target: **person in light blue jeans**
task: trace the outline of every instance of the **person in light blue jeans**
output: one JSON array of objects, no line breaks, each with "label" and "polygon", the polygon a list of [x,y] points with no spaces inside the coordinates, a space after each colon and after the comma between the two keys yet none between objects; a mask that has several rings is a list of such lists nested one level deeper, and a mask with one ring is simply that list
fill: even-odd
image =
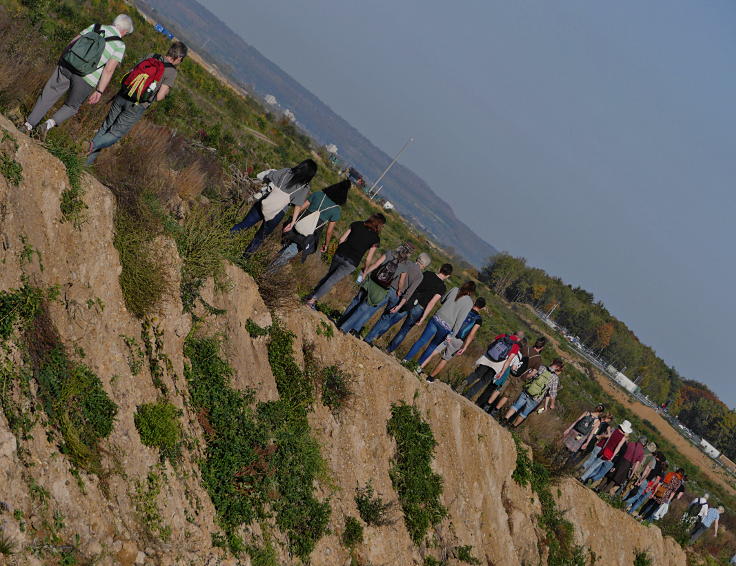
[{"label": "person in light blue jeans", "polygon": [[387,348],[386,350],[389,354],[397,348],[414,325],[421,319],[424,309],[421,305],[416,305],[406,310],[393,312],[398,305],[383,314],[369,332],[364,341],[370,344],[385,333],[393,326],[403,320],[404,321],[400,329]]},{"label": "person in light blue jeans", "polygon": [[406,355],[404,361],[411,360],[427,345],[417,361],[420,366],[445,339],[450,334],[457,334],[473,306],[476,287],[475,282],[467,281],[460,288],[456,287],[447,292],[442,300],[443,305],[430,320],[421,336],[417,340]]},{"label": "person in light blue jeans", "polygon": [[368,293],[365,289],[361,289],[347,308],[345,313],[350,313],[345,321],[340,324],[338,328],[345,333],[354,332],[358,333],[374,314],[378,310],[383,307],[390,309],[397,305],[399,301],[399,296],[394,288],[389,288],[382,300],[376,304],[371,304],[368,298]]}]

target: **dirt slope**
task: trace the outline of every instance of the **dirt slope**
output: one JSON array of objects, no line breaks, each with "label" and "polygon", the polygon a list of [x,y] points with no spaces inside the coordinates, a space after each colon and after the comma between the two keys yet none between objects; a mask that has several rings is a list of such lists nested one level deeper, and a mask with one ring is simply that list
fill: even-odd
[{"label": "dirt slope", "polygon": [[[61,299],[51,304],[50,315],[68,349],[83,348],[85,363],[97,374],[119,410],[112,435],[102,443],[103,464],[112,472],[104,479],[73,470],[54,439],[46,434],[42,415],[26,440],[13,435],[4,415],[0,413],[0,498],[9,508],[0,514],[3,530],[19,551],[6,563],[27,565],[58,564],[64,547],[77,547],[84,561],[98,565],[234,565],[237,561],[212,545],[212,533],[218,532],[213,505],[201,484],[197,459],[202,456],[203,436],[197,417],[188,409],[186,383],[183,378],[183,343],[193,324],[177,297],[171,297],[152,321],[160,339],[156,354],[172,363],[162,377],[172,400],[182,411],[182,422],[190,442],[177,469],[161,463],[155,450],[142,445],[132,419],[137,405],[159,398],[148,367],[132,376],[124,337],[139,338],[142,324],[126,311],[118,281],[121,266],[112,242],[113,196],[90,176],[83,179],[89,220],[78,230],[60,220],[59,198],[68,183],[63,165],[0,116],[0,127],[15,137],[20,145],[15,158],[23,167],[24,182],[16,188],[0,177],[1,289],[18,289],[24,274],[37,286],[60,285]],[[546,563],[546,552],[534,518],[541,512],[535,494],[511,480],[517,454],[510,434],[474,406],[441,384],[423,384],[391,358],[351,337],[318,335],[316,331],[322,315],[303,309],[278,314],[297,335],[296,356],[303,342],[314,342],[316,358],[323,364],[339,363],[355,377],[356,398],[339,420],[319,403],[310,418],[313,433],[319,439],[332,484],[321,488],[331,499],[330,535],[322,538],[312,556],[314,566],[349,564],[349,555],[339,540],[345,515],[355,515],[354,488],[371,480],[377,491],[392,501],[397,499],[387,472],[395,446],[385,427],[393,402],[414,402],[431,425],[438,444],[433,468],[444,478],[443,502],[450,514],[435,532],[440,547],[470,545],[482,564],[499,566]],[[236,371],[235,386],[254,388],[261,399],[275,399],[278,394],[267,359],[266,338],[251,338],[244,326],[248,318],[266,327],[272,320],[251,278],[231,265],[227,271],[234,285],[229,293],[217,293],[210,284],[204,297],[226,314],[206,319],[205,330],[225,336],[225,354]],[[685,555],[672,539],[663,539],[656,528],[647,529],[605,505],[591,492],[563,483],[558,497],[576,526],[576,539],[600,554],[603,547],[616,545],[603,564],[629,566],[637,548],[648,548],[655,564],[685,565]],[[366,529],[366,541],[356,549],[362,565],[422,565],[424,549],[413,546],[397,508],[393,526]],[[152,536],[141,517],[140,490],[152,470],[162,477],[161,494],[146,497],[172,532],[168,541]],[[178,259],[171,242],[171,275],[177,288]],[[18,261],[28,245],[39,252],[30,263]],[[602,540],[598,526],[618,526]],[[281,564],[295,563],[282,553]]]}]

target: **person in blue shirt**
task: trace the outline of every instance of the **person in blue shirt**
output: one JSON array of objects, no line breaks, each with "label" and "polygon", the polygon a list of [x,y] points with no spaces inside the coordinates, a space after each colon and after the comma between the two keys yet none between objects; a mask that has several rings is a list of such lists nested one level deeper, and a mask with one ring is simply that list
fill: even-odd
[{"label": "person in blue shirt", "polygon": [[720,516],[724,511],[724,507],[720,506],[718,508],[712,507],[708,510],[707,514],[702,518],[698,522],[690,533],[690,537],[689,544],[694,544],[713,524],[714,528],[714,536],[717,537],[718,533],[719,520]]},{"label": "person in blue shirt", "polygon": [[427,367],[431,359],[437,354],[441,354],[442,358],[427,378],[427,381],[431,382],[435,381],[436,376],[441,372],[452,358],[464,354],[467,349],[473,341],[482,324],[482,319],[481,312],[485,310],[486,305],[486,301],[483,297],[479,297],[465,319],[462,325],[456,334],[447,337],[420,366],[420,371]]}]

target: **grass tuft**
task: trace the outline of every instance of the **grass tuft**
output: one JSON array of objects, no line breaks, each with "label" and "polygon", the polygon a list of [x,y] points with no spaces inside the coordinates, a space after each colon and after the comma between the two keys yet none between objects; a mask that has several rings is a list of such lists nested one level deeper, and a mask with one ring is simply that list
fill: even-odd
[{"label": "grass tuft", "polygon": [[178,460],[181,448],[182,434],[179,418],[182,413],[177,407],[167,401],[160,401],[155,403],[150,403],[139,406],[134,417],[134,423],[144,445],[158,448],[162,459],[167,459],[173,462]]},{"label": "grass tuft", "polygon": [[60,160],[65,165],[70,187],[62,192],[60,206],[63,221],[70,222],[76,229],[80,229],[82,224],[86,221],[86,212],[88,207],[84,201],[84,190],[81,183],[81,178],[84,168],[83,161],[75,149],[57,140],[47,142],[46,146],[49,152]]},{"label": "grass tuft", "polygon": [[390,525],[394,522],[389,515],[394,505],[389,502],[384,502],[380,495],[376,494],[371,481],[364,488],[356,487],[355,501],[360,517],[367,525],[377,527]]},{"label": "grass tuft", "polygon": [[364,539],[364,531],[363,527],[355,517],[349,516],[345,518],[345,525],[341,539],[342,543],[347,549],[352,550],[358,545],[362,543]]},{"label": "grass tuft", "polygon": [[405,524],[411,538],[416,545],[421,544],[430,528],[439,524],[447,514],[447,510],[440,502],[443,486],[442,478],[432,470],[431,466],[436,442],[430,426],[421,417],[417,408],[403,403],[392,405],[391,414],[387,427],[388,433],[396,440],[396,452],[389,473],[403,511]]}]

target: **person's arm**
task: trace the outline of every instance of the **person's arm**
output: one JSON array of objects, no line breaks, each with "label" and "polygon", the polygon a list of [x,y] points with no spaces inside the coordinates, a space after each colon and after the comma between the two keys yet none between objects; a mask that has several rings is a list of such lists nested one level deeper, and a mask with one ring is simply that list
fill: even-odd
[{"label": "person's arm", "polygon": [[164,84],[159,88],[159,89],[156,95],[156,101],[160,101],[164,100],[170,91],[170,87],[168,85]]},{"label": "person's arm", "polygon": [[417,322],[417,326],[423,324],[426,319],[430,314],[432,310],[436,304],[441,298],[441,294],[435,294],[430,300],[424,310],[421,317]]},{"label": "person's arm", "polygon": [[330,221],[327,226],[325,242],[322,247],[321,252],[326,253],[330,242],[332,237],[333,232],[336,222],[334,221]]},{"label": "person's arm", "polygon": [[717,517],[714,522],[714,530],[715,528],[714,536],[716,537],[718,536],[719,522],[719,517]]},{"label": "person's arm", "polygon": [[111,58],[106,63],[96,89],[88,99],[88,104],[96,104],[100,100],[112,77],[119,62],[118,60]]},{"label": "person's arm", "polygon": [[402,295],[404,290],[406,289],[406,285],[407,273],[405,272],[400,274],[399,279],[397,286],[399,296],[400,295]]},{"label": "person's arm", "polygon": [[613,460],[618,453],[625,444],[628,437],[623,437],[613,452],[612,457],[611,455],[611,460]]},{"label": "person's arm", "polygon": [[291,221],[284,227],[283,231],[286,232],[292,230],[297,221],[299,214],[306,209],[307,209],[310,204],[309,198],[301,205],[294,207]]},{"label": "person's arm", "polygon": [[466,338],[464,343],[462,347],[457,351],[455,355],[458,356],[462,355],[467,349],[473,341],[480,327],[480,324],[475,324]]},{"label": "person's arm", "polygon": [[377,245],[375,245],[370,247],[367,253],[365,261],[365,265],[363,270],[363,277],[367,275],[366,271],[371,262],[377,248]]},{"label": "person's arm", "polygon": [[600,425],[600,420],[595,418],[592,426],[590,430],[581,447],[582,448],[586,448],[591,440],[595,437],[595,433]]},{"label": "person's arm", "polygon": [[[342,235],[339,240],[339,244],[340,244],[344,243],[347,239],[351,232],[351,228],[348,228]],[[375,249],[374,245],[371,249],[371,251]],[[368,259],[366,263],[370,263]],[[371,257],[373,256],[368,256]]]},{"label": "person's arm", "polygon": [[[376,261],[364,270],[364,276],[367,276],[384,262],[386,258],[386,254],[382,254]],[[370,263],[367,258],[366,263],[367,267]]]}]

